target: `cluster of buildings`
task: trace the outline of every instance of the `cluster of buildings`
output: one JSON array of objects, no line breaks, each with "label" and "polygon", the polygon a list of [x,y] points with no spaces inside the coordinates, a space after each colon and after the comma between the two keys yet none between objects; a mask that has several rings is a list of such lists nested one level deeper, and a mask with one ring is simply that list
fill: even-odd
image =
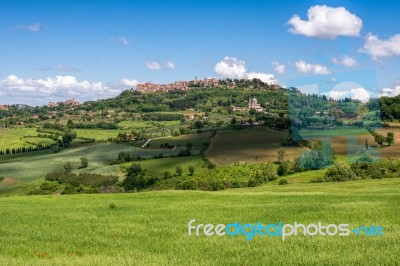
[{"label": "cluster of buildings", "polygon": [[232,111],[241,111],[239,112],[246,111],[254,110],[257,112],[263,112],[264,110],[264,109],[258,102],[255,96],[251,97],[250,96],[248,103],[248,107],[243,107],[231,106]]},{"label": "cluster of buildings", "polygon": [[67,100],[63,102],[50,102],[46,105],[50,108],[57,107],[61,105],[73,107],[75,106],[79,106],[80,104],[80,102],[75,100],[74,97],[73,99]]},{"label": "cluster of buildings", "polygon": [[194,80],[188,81],[178,81],[168,84],[156,84],[149,82],[142,84],[138,84],[135,91],[139,92],[144,93],[160,91],[161,92],[167,92],[173,90],[187,90],[190,88],[196,87],[209,88],[214,87],[218,87],[220,86],[219,81],[217,78],[205,78],[202,80],[197,79],[197,76]]},{"label": "cluster of buildings", "polygon": [[0,110],[8,110],[9,108],[9,106],[7,105],[0,105]]}]

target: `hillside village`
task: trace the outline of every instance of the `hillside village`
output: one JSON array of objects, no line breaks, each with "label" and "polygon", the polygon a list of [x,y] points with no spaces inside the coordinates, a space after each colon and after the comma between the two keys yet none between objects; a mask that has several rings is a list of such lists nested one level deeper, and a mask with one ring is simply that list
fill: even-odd
[{"label": "hillside village", "polygon": [[[156,84],[151,82],[151,81],[137,85],[136,90],[138,92],[144,93],[157,92],[166,92],[174,90],[188,90],[192,88],[234,88],[241,84],[242,80],[233,80],[229,79],[225,80],[221,80],[216,78],[207,78],[207,77],[202,80],[197,78],[197,75],[194,80],[186,81],[176,81],[172,83],[166,84]],[[267,86],[271,89],[276,89],[280,88],[280,84],[272,84]]]}]

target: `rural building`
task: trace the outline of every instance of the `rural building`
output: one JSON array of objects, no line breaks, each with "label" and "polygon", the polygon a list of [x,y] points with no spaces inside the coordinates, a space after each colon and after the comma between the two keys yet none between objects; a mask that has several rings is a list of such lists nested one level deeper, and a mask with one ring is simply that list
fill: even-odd
[{"label": "rural building", "polygon": [[254,110],[258,112],[263,112],[264,110],[263,106],[262,108],[261,106],[258,102],[255,96],[254,95],[252,99],[250,96],[248,106],[249,111],[250,110]]}]

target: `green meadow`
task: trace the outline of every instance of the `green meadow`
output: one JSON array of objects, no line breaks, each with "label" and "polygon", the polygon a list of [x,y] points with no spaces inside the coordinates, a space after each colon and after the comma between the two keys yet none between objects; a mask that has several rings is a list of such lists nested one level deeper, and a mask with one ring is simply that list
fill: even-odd
[{"label": "green meadow", "polygon": [[5,150],[6,148],[13,149],[11,148],[29,147],[33,147],[39,144],[46,144],[46,145],[54,143],[54,141],[48,138],[41,138],[37,137],[38,134],[42,134],[44,133],[37,132],[37,128],[30,128],[20,127],[18,128],[14,128],[6,129],[0,132],[0,149]]},{"label": "green meadow", "polygon": [[[382,179],[357,181],[341,183],[294,183],[282,186],[270,183],[261,187],[210,192],[192,191],[165,191],[124,194],[101,195],[37,196],[0,197],[1,210],[0,223],[0,265],[198,265],[321,265],[322,260],[327,265],[396,265],[400,248],[400,179]],[[335,224],[348,223],[351,227],[381,225],[384,235],[379,237],[351,235],[347,237],[331,236],[290,236],[284,241],[279,237],[256,237],[248,242],[244,236],[187,236],[187,224],[192,219],[196,219],[196,223],[227,224],[237,221],[241,223],[278,223],[312,223]],[[109,209],[110,202],[116,205],[115,209]]]},{"label": "green meadow", "polygon": [[41,155],[35,152],[31,153],[27,153],[22,156],[14,157],[13,156],[4,158],[0,162],[0,176],[6,177],[8,181],[6,184],[0,182],[0,192],[33,182],[44,177],[49,172],[62,169],[63,165],[69,162],[72,164],[74,170],[78,169],[80,165],[80,157],[87,157],[89,161],[89,166],[84,170],[86,171],[105,174],[119,174],[120,170],[118,165],[108,165],[106,164],[109,160],[117,158],[119,151],[132,151],[137,148],[123,144],[99,143],[101,144],[93,144],[64,150],[58,153],[47,153],[43,152]]}]

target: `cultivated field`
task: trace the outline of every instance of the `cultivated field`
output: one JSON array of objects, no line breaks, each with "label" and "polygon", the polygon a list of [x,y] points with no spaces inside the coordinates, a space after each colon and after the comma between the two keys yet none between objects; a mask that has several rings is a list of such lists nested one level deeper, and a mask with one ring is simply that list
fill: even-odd
[{"label": "cultivated field", "polygon": [[[280,141],[287,138],[288,134],[288,131],[277,131],[267,128],[258,128],[260,129],[255,129],[231,131],[226,131],[218,132],[212,140],[210,147],[207,149],[206,154],[212,162],[218,165],[228,165],[237,162],[254,162],[277,161],[277,153],[280,147]],[[295,159],[306,148],[294,147],[283,147],[286,151],[285,160]]]},{"label": "cultivated field", "polygon": [[116,159],[120,151],[132,151],[138,149],[131,146],[122,144],[93,144],[77,148],[71,148],[60,152],[41,155],[35,152],[23,154],[25,156],[11,157],[3,157],[3,159],[0,163],[0,176],[7,177],[9,181],[8,183],[0,183],[0,192],[8,190],[12,188],[18,187],[42,178],[49,172],[62,169],[63,165],[69,162],[73,165],[73,170],[78,172],[83,170],[77,170],[80,165],[80,157],[87,157],[89,161],[89,166],[84,171],[93,172],[104,174],[121,174],[118,165],[106,165],[107,160]]},{"label": "cultivated field", "polygon": [[[146,169],[150,171],[155,173],[162,174],[166,171],[169,171],[172,175],[175,171],[177,166],[181,166],[183,170],[184,174],[188,174],[188,166],[194,166],[196,170],[195,173],[199,172],[203,170],[204,165],[203,161],[200,156],[190,156],[188,157],[176,157],[157,159],[153,159],[137,162],[135,162],[140,164],[142,169]],[[129,167],[133,163],[125,163],[120,166],[123,168]]]},{"label": "cultivated field", "polygon": [[388,132],[394,133],[395,140],[393,145],[389,147],[385,146],[381,147],[374,141],[374,137],[364,128],[339,129],[327,130],[304,130],[300,131],[300,134],[307,139],[316,140],[323,140],[330,141],[335,150],[335,154],[341,156],[346,156],[350,157],[357,154],[361,151],[365,150],[365,144],[367,139],[370,153],[378,157],[390,159],[400,159],[400,125],[396,123],[391,123],[391,127],[379,129],[377,131],[380,135],[386,136]]},{"label": "cultivated field", "polygon": [[[1,211],[0,265],[208,265],[320,265],[322,260],[332,265],[397,265],[400,246],[400,196],[400,179],[382,179],[323,184],[297,183],[281,186],[271,183],[261,187],[229,190],[217,192],[183,191],[165,191],[130,194],[95,195],[42,196],[0,197]],[[256,237],[248,242],[244,236],[187,236],[187,224],[192,219],[196,219],[196,223],[228,224],[237,221],[241,223],[278,223],[313,223],[334,224],[347,223],[352,227],[378,225],[382,226],[384,235],[380,237],[351,235],[347,237],[331,236],[291,236],[284,241],[279,237]],[[114,203],[117,209],[109,209],[109,203]]]},{"label": "cultivated field", "polygon": [[124,129],[133,129],[138,130],[140,129],[147,130],[151,131],[158,128],[167,128],[169,129],[174,127],[178,127],[181,123],[181,121],[123,121],[119,123],[118,122],[118,126]]},{"label": "cultivated field", "polygon": [[201,146],[204,142],[208,141],[211,134],[209,133],[201,133],[199,134],[192,134],[175,137],[158,138],[153,140],[149,143],[150,147],[154,148],[158,148],[162,144],[167,143],[172,146],[184,146],[188,143],[190,143],[195,146]]},{"label": "cultivated field", "polygon": [[99,129],[73,129],[74,132],[76,132],[78,138],[92,138],[98,141],[105,140],[109,138],[116,138],[120,132],[121,133],[129,132],[129,130],[121,130],[117,129],[113,130]]},{"label": "cultivated field", "polygon": [[13,149],[11,148],[29,147],[33,147],[39,144],[51,144],[55,142],[48,138],[40,138],[36,136],[39,134],[46,134],[42,133],[36,131],[36,128],[30,128],[18,127],[20,128],[15,128],[3,129],[0,133],[0,150],[5,150],[6,148]]}]

